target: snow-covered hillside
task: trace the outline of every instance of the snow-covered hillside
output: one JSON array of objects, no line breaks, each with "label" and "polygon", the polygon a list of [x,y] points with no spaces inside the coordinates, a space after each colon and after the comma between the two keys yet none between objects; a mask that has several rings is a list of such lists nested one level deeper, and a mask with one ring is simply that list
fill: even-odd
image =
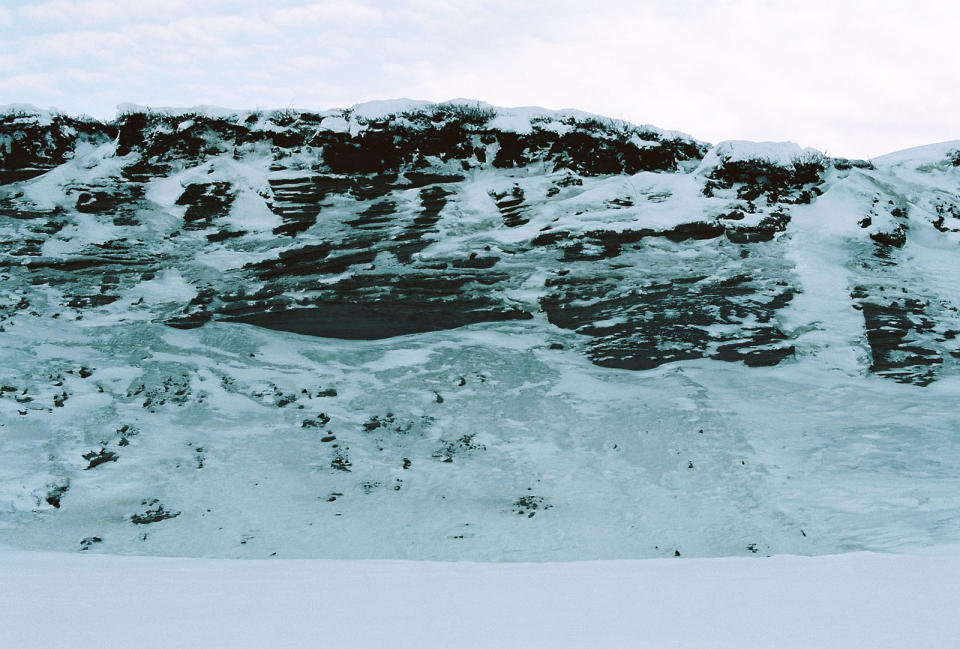
[{"label": "snow-covered hillside", "polygon": [[904,550],[960,541],[960,263],[960,141],[863,161],[836,159],[790,143],[702,142],[680,133],[569,111],[495,108],[478,102],[380,102],[324,112],[150,109],[126,105],[110,124],[17,106],[0,109],[0,545],[19,548],[184,556],[456,559],[524,561]]}]

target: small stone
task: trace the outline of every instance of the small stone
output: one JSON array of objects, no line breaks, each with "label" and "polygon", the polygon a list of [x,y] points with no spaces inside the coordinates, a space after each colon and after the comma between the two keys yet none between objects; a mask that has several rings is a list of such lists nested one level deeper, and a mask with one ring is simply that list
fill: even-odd
[{"label": "small stone", "polygon": [[45,500],[48,504],[55,508],[59,509],[61,505],[61,499],[68,490],[70,486],[67,484],[54,486],[47,494]]},{"label": "small stone", "polygon": [[120,458],[117,454],[111,451],[101,448],[99,452],[93,451],[86,453],[82,455],[83,459],[88,460],[88,465],[84,470],[88,470],[105,463],[110,462],[115,462]]}]

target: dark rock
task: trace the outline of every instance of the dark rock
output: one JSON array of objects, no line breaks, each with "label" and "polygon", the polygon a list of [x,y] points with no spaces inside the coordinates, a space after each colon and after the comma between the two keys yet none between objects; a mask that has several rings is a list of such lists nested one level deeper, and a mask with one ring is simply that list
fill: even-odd
[{"label": "dark rock", "polygon": [[918,299],[910,298],[881,302],[864,287],[856,287],[851,295],[857,302],[863,315],[867,338],[872,358],[869,370],[900,382],[927,385],[935,379],[937,369],[943,362],[943,352],[931,345],[935,322],[927,314],[927,303]]},{"label": "dark rock", "polygon": [[61,505],[61,501],[63,497],[69,489],[69,483],[65,483],[54,486],[49,489],[45,498],[45,502],[55,508],[59,509]]},{"label": "dark rock", "polygon": [[85,470],[88,470],[105,463],[110,462],[115,462],[120,458],[117,454],[102,448],[98,451],[91,451],[82,455],[83,458],[89,462],[89,463]]},{"label": "dark rock", "polygon": [[508,307],[470,309],[468,305],[446,305],[439,303],[425,303],[407,302],[385,297],[382,301],[368,304],[350,303],[331,303],[311,308],[302,308],[260,313],[225,319],[230,321],[247,323],[271,329],[315,336],[334,338],[372,340],[423,332],[457,328],[468,324],[523,319],[530,319],[533,315],[518,309]]},{"label": "dark rock", "polygon": [[901,224],[890,231],[884,232],[876,232],[869,235],[871,239],[882,245],[892,246],[898,248],[902,247],[906,241],[906,230]]},{"label": "dark rock", "polygon": [[304,428],[321,428],[327,425],[331,418],[324,413],[321,413],[315,417],[316,418],[304,420],[301,425]]},{"label": "dark rock", "polygon": [[528,494],[517,499],[513,504],[513,512],[518,515],[524,515],[528,518],[532,518],[537,511],[545,511],[553,508],[552,504],[546,503],[543,497]]},{"label": "dark rock", "polygon": [[135,514],[130,517],[131,522],[138,525],[150,524],[177,517],[182,512],[176,511],[168,510],[155,499],[143,500],[142,504],[148,507],[146,511],[139,514]]},{"label": "dark rock", "polygon": [[348,458],[342,450],[338,448],[333,458],[330,463],[331,468],[344,472],[350,472],[352,465]]},{"label": "dark rock", "polygon": [[[736,276],[725,280],[708,280],[702,277],[676,278],[672,283],[654,284],[635,288],[618,282],[559,278],[552,283],[558,292],[541,300],[541,305],[552,324],[594,338],[586,345],[587,353],[595,363],[603,366],[642,370],[678,360],[706,357],[729,361],[742,361],[750,365],[774,365],[793,355],[793,346],[787,343],[788,337],[773,322],[773,314],[792,300],[794,290],[745,276]],[[717,324],[739,324],[746,320],[754,321],[749,332],[737,331],[728,340],[708,333],[708,327]]]},{"label": "dark rock", "polygon": [[452,462],[454,456],[468,455],[475,451],[482,451],[487,449],[484,444],[475,441],[476,433],[470,433],[462,436],[454,441],[441,439],[441,447],[433,452],[432,457],[441,459],[445,462]]},{"label": "dark rock", "polygon": [[242,237],[248,233],[242,230],[238,231],[224,230],[207,235],[207,240],[212,243],[224,241],[230,239]]}]

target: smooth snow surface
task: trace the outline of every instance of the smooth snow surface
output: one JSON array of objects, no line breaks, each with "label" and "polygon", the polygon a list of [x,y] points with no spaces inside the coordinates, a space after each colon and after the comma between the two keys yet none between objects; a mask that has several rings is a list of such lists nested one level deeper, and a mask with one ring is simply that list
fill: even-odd
[{"label": "smooth snow surface", "polygon": [[880,156],[872,159],[873,164],[881,167],[885,166],[933,163],[941,162],[948,154],[960,152],[960,140],[952,140],[944,142],[914,147]]},{"label": "smooth snow surface", "polygon": [[342,647],[351,649],[382,648],[616,649],[650,647],[660,649],[951,649],[960,645],[960,556],[904,556],[861,553],[811,558],[784,556],[762,559],[696,559],[530,564],[494,564],[387,561],[244,561],[167,559],[0,551],[0,646],[21,649],[160,649],[192,647],[235,649]]}]

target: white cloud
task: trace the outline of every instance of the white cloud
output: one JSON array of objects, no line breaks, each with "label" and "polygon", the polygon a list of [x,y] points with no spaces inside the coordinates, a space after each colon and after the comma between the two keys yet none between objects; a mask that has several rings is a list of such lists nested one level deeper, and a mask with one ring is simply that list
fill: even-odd
[{"label": "white cloud", "polygon": [[129,35],[117,32],[97,30],[77,30],[77,31],[38,35],[21,39],[15,49],[23,61],[38,60],[49,60],[69,64],[71,60],[88,64],[98,59],[110,59],[132,48],[136,44]]},{"label": "white cloud", "polygon": [[362,3],[349,0],[329,0],[321,3],[313,3],[299,6],[276,10],[269,15],[270,21],[280,26],[296,26],[337,23],[362,23],[381,20],[382,12],[378,9]]},{"label": "white cloud", "polygon": [[0,79],[0,90],[9,93],[21,93],[28,94],[32,93],[49,94],[57,92],[57,75],[43,73],[41,74],[19,74],[10,76]]},{"label": "white cloud", "polygon": [[125,0],[121,2],[102,0],[89,0],[77,1],[56,0],[27,4],[19,9],[19,15],[26,20],[47,24],[92,25],[102,25],[104,21],[130,22],[134,21],[164,19],[188,7],[186,0]]}]

